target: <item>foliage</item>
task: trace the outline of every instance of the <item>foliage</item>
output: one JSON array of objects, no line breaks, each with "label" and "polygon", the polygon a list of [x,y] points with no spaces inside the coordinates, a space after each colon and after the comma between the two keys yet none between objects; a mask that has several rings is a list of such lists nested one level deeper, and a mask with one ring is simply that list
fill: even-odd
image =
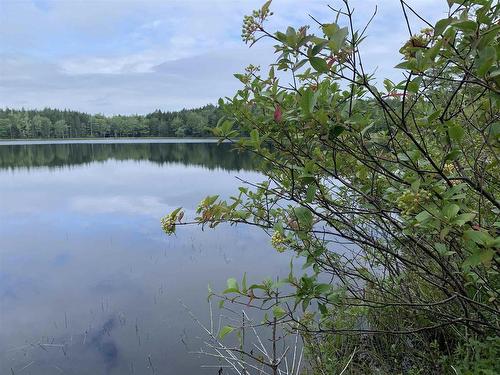
[{"label": "foliage", "polygon": [[500,371],[500,364],[497,359],[500,355],[500,338],[496,336],[494,337],[487,337],[481,341],[473,338],[462,344],[458,348],[453,358],[447,359],[451,366],[460,374],[473,375],[471,374],[489,375],[498,374]]},{"label": "foliage", "polygon": [[213,136],[212,131],[221,115],[220,110],[211,104],[201,108],[171,112],[156,111],[144,116],[137,115],[125,116],[120,115],[107,117],[99,114],[95,115],[72,111],[51,109],[35,110],[28,110],[0,109],[0,138],[18,139],[33,138],[75,138],[98,137],[193,137]]},{"label": "foliage", "polygon": [[[252,44],[262,38],[272,38],[278,58],[265,77],[253,65],[237,77],[244,85],[235,96],[219,103],[228,115],[219,121],[216,133],[227,140],[247,134],[251,137],[242,137],[236,146],[259,154],[266,181],[241,187],[238,195],[228,200],[210,197],[202,203],[194,223],[214,227],[223,222],[261,226],[272,238],[273,247],[304,260],[302,275],[292,269],[288,277],[278,283],[266,282],[241,289],[236,284],[218,296],[224,300],[275,312],[274,317],[302,331],[313,371],[319,374],[343,372],[348,365],[353,373],[410,373],[414,374],[473,373],[481,366],[483,373],[496,373],[499,324],[499,203],[500,91],[499,5],[491,0],[449,1],[449,16],[443,19],[416,34],[408,21],[409,41],[401,48],[402,62],[396,67],[405,73],[402,82],[384,81],[384,89],[376,86],[373,76],[364,70],[360,48],[367,29],[354,30],[350,4],[344,0],[335,24],[316,21],[316,33],[308,26],[270,34],[264,27],[270,3],[244,20],[243,40]],[[475,351],[485,356],[478,365],[475,355],[461,357],[460,353]],[[290,86],[277,76],[276,70],[291,74]],[[405,18],[415,11],[404,1],[400,1]],[[263,321],[272,327],[273,320],[265,317]],[[292,292],[280,292],[284,286]]]}]

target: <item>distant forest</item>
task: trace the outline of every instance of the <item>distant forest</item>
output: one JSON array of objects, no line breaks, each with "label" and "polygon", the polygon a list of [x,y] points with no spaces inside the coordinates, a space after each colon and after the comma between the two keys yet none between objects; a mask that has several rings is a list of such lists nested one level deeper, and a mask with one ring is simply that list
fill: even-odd
[{"label": "distant forest", "polygon": [[221,115],[220,109],[212,104],[200,108],[170,112],[156,111],[147,115],[128,115],[105,116],[100,114],[92,115],[76,111],[52,109],[48,108],[41,110],[28,110],[0,109],[0,138],[7,139],[48,138],[76,138],[109,137],[203,137],[212,135],[212,130],[216,125]]}]

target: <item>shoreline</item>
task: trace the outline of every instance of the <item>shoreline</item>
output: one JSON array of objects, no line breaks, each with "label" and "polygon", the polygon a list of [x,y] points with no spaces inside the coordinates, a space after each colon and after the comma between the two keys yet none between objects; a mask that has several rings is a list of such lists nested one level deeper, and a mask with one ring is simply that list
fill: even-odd
[{"label": "shoreline", "polygon": [[[109,137],[107,138],[69,138],[31,139],[0,139],[0,146],[5,145],[51,144],[113,144],[124,143],[122,144],[131,143],[181,143],[215,143],[220,142],[220,139],[215,137],[115,137]],[[229,141],[222,141],[225,143]]]}]

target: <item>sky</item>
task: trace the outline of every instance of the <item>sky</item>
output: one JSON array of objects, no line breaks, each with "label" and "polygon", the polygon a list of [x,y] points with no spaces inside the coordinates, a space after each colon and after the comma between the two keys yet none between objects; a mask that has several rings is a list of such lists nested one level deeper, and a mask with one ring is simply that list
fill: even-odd
[{"label": "sky", "polygon": [[[197,107],[216,102],[220,97],[231,96],[241,85],[232,74],[240,72],[249,64],[266,66],[275,61],[274,50],[270,41],[264,41],[249,49],[241,40],[241,26],[243,17],[261,6],[265,0],[99,0],[0,0],[0,108],[41,108],[48,107],[106,114],[145,114],[158,109],[163,111]],[[356,26],[362,29],[377,5],[377,14],[368,29],[368,36],[361,48],[365,68],[374,72],[379,81],[386,77],[396,80],[402,73],[392,68],[400,61],[399,48],[409,38],[399,0],[351,0]],[[309,14],[322,22],[334,22],[335,15],[326,5],[337,7],[342,3],[337,0],[274,0],[270,9],[275,12],[268,24],[268,29],[274,31],[314,24]],[[416,10],[432,23],[446,16],[448,9],[446,0],[405,0]],[[410,17],[416,32],[423,26],[415,17]]]}]

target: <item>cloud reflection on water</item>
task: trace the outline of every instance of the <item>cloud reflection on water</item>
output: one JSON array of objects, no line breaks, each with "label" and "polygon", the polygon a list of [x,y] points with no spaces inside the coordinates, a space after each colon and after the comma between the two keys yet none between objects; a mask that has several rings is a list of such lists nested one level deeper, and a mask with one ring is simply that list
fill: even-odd
[{"label": "cloud reflection on water", "polygon": [[[214,230],[201,231],[199,227],[181,227],[176,236],[167,237],[160,231],[159,218],[173,207],[184,206],[189,216],[204,195],[218,193],[229,197],[239,184],[234,175],[253,181],[260,180],[258,173],[217,168],[214,161],[212,169],[194,165],[187,160],[185,165],[125,158],[125,149],[115,149],[121,157],[74,165],[69,169],[26,168],[0,169],[0,326],[0,373],[8,373],[11,367],[16,371],[32,361],[31,372],[40,375],[56,373],[54,365],[71,374],[127,374],[133,365],[135,374],[149,374],[148,354],[156,368],[167,374],[198,373],[200,364],[208,361],[188,355],[184,342],[194,349],[200,345],[196,338],[200,333],[177,301],[181,299],[202,319],[206,317],[206,289],[209,282],[214,288],[222,289],[228,277],[239,277],[247,271],[249,280],[258,281],[265,276],[288,273],[288,258],[272,251],[267,237],[260,231],[244,227],[221,226]],[[92,350],[85,349],[92,338],[96,336],[109,319],[125,322],[116,325]],[[65,345],[66,354],[58,347],[41,348],[38,343]],[[171,151],[158,149],[154,152],[167,154]]]}]

